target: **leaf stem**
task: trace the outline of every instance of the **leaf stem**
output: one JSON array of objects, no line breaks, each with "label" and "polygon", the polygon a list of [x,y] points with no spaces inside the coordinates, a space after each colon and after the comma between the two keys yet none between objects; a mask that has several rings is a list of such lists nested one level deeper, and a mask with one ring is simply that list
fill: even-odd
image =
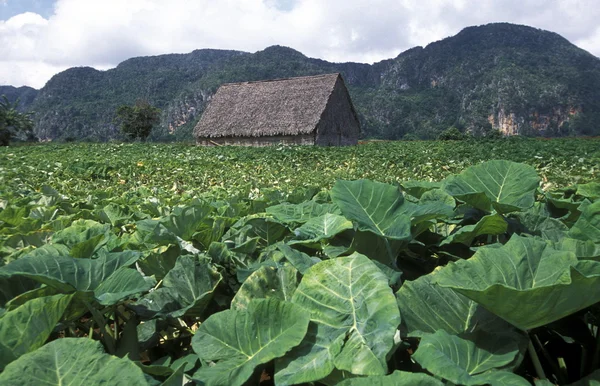
[{"label": "leaf stem", "polygon": [[596,327],[596,339],[595,344],[594,353],[591,365],[590,373],[596,369],[599,368],[600,364],[600,327]]},{"label": "leaf stem", "polygon": [[110,326],[107,330],[106,321],[103,316],[104,315],[86,301],[84,299],[84,303],[88,309],[92,314],[94,318],[94,322],[98,325],[102,333],[102,339],[106,346],[107,350],[110,354],[114,354],[116,351],[116,343],[115,338],[111,335],[112,333]]},{"label": "leaf stem", "polygon": [[114,318],[113,316],[114,322],[114,334],[115,340],[118,340],[119,337],[118,332],[118,324],[119,322],[116,308],[115,306],[114,314]]},{"label": "leaf stem", "polygon": [[[566,367],[564,372],[560,366],[560,359],[563,359],[558,357],[558,365],[557,363],[548,352],[537,335],[532,334],[535,342],[541,351],[545,358],[552,368],[557,378],[558,378],[559,384],[564,384],[568,383],[566,376]],[[564,364],[564,359],[563,362]]]},{"label": "leaf stem", "polygon": [[392,264],[393,268],[398,269],[397,262],[397,256],[394,256],[388,239],[384,237],[385,244],[386,248],[390,261]]},{"label": "leaf stem", "polygon": [[560,357],[556,360],[558,360],[559,373],[559,377],[566,382],[568,379],[568,371],[566,363],[564,359],[565,358]]},{"label": "leaf stem", "polygon": [[547,379],[540,361],[532,341],[531,337],[530,337],[528,345],[528,351],[531,359],[533,363],[534,367],[539,379],[543,380]]}]

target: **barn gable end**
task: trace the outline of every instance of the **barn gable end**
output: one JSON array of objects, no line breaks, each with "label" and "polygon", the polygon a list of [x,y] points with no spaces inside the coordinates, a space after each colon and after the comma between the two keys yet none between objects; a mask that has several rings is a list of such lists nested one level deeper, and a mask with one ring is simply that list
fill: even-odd
[{"label": "barn gable end", "polygon": [[282,143],[291,144],[314,144],[334,146],[356,144],[360,130],[358,121],[348,93],[340,74],[321,75],[268,81],[225,84],[218,89],[193,132],[198,145],[237,145],[260,146]]},{"label": "barn gable end", "polygon": [[316,144],[326,146],[339,146],[354,145],[357,143],[360,133],[360,126],[357,114],[353,105],[348,91],[340,75],[337,80],[317,127],[315,141]]}]

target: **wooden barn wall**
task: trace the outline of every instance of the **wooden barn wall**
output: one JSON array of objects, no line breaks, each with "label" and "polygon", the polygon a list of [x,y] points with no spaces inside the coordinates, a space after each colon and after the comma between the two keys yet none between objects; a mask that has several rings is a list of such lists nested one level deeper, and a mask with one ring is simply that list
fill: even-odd
[{"label": "wooden barn wall", "polygon": [[348,92],[340,78],[338,79],[333,92],[329,100],[320,122],[317,128],[316,144],[326,146],[337,146],[356,145],[360,134],[360,125],[352,111],[351,103],[349,97]]},{"label": "wooden barn wall", "polygon": [[315,145],[315,138],[313,134],[308,135],[286,136],[245,137],[232,137],[210,138],[197,138],[197,145],[208,146],[224,145],[243,146],[253,146],[257,147],[281,144],[294,145]]}]

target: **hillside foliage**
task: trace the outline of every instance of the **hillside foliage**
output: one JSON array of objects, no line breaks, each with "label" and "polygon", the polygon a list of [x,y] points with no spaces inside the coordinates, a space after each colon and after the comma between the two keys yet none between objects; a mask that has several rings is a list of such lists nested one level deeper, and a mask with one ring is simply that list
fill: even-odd
[{"label": "hillside foliage", "polygon": [[145,100],[137,100],[134,106],[124,105],[119,107],[116,112],[116,122],[119,123],[121,131],[129,140],[134,140],[138,139],[144,141],[148,138],[154,126],[160,122],[160,109],[157,108],[151,105]]},{"label": "hillside foliage", "polygon": [[33,137],[33,122],[29,113],[19,112],[18,107],[19,102],[18,100],[13,103],[5,96],[2,96],[0,100],[0,146],[8,146],[11,140],[18,136],[22,139],[27,139],[31,140]]},{"label": "hillside foliage", "polygon": [[191,132],[214,92],[222,83],[271,79],[340,72],[347,83],[363,127],[365,138],[399,139],[412,134],[421,139],[434,139],[451,126],[478,136],[497,129],[528,136],[545,136],[598,135],[600,131],[600,59],[575,46],[557,34],[524,26],[501,23],[466,28],[455,36],[401,53],[398,57],[370,65],[355,63],[334,63],[309,58],[290,48],[274,46],[252,54],[234,51],[198,50],[188,54],[165,55],[130,59],[107,71],[98,71],[91,68],[73,68],[54,76],[38,94],[29,107],[35,111],[36,133],[41,139],[61,139],[72,137],[83,140],[105,141],[119,136],[119,129],[113,122],[115,111],[119,105],[132,105],[138,99],[144,99],[162,110],[161,122],[150,138],[154,140],[192,140]]}]

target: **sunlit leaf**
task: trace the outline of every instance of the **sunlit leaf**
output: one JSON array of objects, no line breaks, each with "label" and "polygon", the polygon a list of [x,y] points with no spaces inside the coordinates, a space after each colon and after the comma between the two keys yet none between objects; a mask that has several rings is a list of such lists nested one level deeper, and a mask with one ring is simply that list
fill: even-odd
[{"label": "sunlit leaf", "polygon": [[391,374],[386,376],[373,376],[347,379],[337,384],[337,386],[409,386],[414,385],[431,386],[443,386],[442,382],[428,375],[421,373],[413,373],[401,371],[396,371]]},{"label": "sunlit leaf", "polygon": [[491,247],[479,249],[472,258],[452,263],[440,270],[434,282],[444,287],[451,288],[480,304],[490,311],[522,329],[526,330],[544,325],[564,317],[600,301],[600,262],[590,261],[579,261],[573,253],[556,250],[543,241],[514,235],[507,244],[499,248]]},{"label": "sunlit leaf", "polygon": [[535,169],[528,165],[502,160],[492,160],[466,169],[461,174],[448,177],[444,182],[443,188],[451,195],[481,210],[489,212],[493,209],[501,213],[505,213],[527,209],[534,204],[534,194],[539,184],[540,179]]},{"label": "sunlit leaf", "polygon": [[21,356],[42,346],[61,319],[72,298],[72,295],[55,295],[57,296],[44,297],[32,300],[19,307],[14,310],[8,312],[0,318],[0,370],[5,368],[7,364]]},{"label": "sunlit leaf", "polygon": [[273,299],[251,301],[246,310],[237,311],[229,310],[214,314],[202,323],[192,340],[192,346],[194,350],[202,360],[217,362],[212,366],[203,366],[194,375],[194,379],[207,385],[243,385],[252,374],[257,366],[284,355],[291,349],[299,344],[305,336],[310,318],[305,311],[300,307],[288,302],[283,302]]},{"label": "sunlit leaf", "polygon": [[[471,385],[495,384],[493,377],[484,376],[484,380],[478,379],[478,375],[489,371],[507,366],[514,360],[519,351],[517,342],[508,340],[504,337],[496,335],[486,335],[484,339],[480,339],[477,343],[448,333],[442,330],[435,333],[423,335],[419,347],[412,357],[422,366],[432,374],[448,380],[456,384]],[[528,384],[524,379],[522,384]]]},{"label": "sunlit leaf", "polygon": [[277,267],[263,266],[249,276],[244,282],[234,297],[231,304],[232,309],[240,310],[247,309],[250,302],[254,299],[259,299],[276,298],[283,301],[290,301],[299,283],[298,272],[292,265],[287,264]]},{"label": "sunlit leaf", "polygon": [[[317,325],[313,330],[313,334],[298,348],[303,354],[285,364],[277,371],[276,379],[285,382],[308,382],[327,375],[326,370],[336,368],[361,375],[384,375],[387,371],[386,357],[393,345],[393,337],[400,322],[400,317],[393,294],[387,283],[387,278],[376,265],[363,255],[355,254],[348,257],[342,257],[322,262],[310,268],[305,274],[291,301],[307,310],[310,314],[311,321]],[[325,371],[314,367],[323,366]]]},{"label": "sunlit leaf", "polygon": [[156,290],[144,296],[132,307],[145,317],[166,316],[176,317],[189,316],[200,316],[211,299],[216,288],[223,278],[208,262],[199,261],[197,257],[187,256],[182,256],[177,259],[174,268],[167,273],[162,282],[162,286]]},{"label": "sunlit leaf", "polygon": [[396,240],[407,240],[411,239],[410,228],[410,217],[406,215],[402,207],[404,199],[398,187],[391,185],[365,180],[355,181],[337,181],[331,192],[331,197],[346,218],[356,223],[359,230],[371,232],[379,236]]},{"label": "sunlit leaf", "polygon": [[0,375],[0,384],[13,385],[21,384],[36,385],[40,384],[57,385],[83,384],[132,385],[148,385],[141,370],[132,361],[105,354],[100,342],[88,339],[72,338],[64,338],[50,342],[37,350],[22,356],[14,362],[10,363]]}]

